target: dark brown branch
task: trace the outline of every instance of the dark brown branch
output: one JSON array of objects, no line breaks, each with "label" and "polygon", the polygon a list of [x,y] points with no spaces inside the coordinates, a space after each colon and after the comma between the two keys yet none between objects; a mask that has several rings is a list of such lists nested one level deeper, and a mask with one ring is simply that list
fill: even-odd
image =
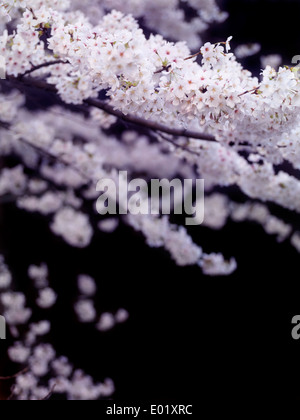
[{"label": "dark brown branch", "polygon": [[258,94],[258,91],[259,87],[255,87],[257,88],[253,88],[252,90],[248,90],[238,95],[240,97],[244,95],[249,93]]},{"label": "dark brown branch", "polygon": [[171,65],[166,65],[168,66],[164,66],[160,69],[153,73],[155,74],[159,74],[163,72],[164,71],[168,71],[171,67]]},{"label": "dark brown branch", "polygon": [[120,111],[116,110],[110,105],[106,102],[95,99],[89,99],[84,102],[89,105],[95,107],[115,116],[119,119],[133,124],[139,126],[155,131],[157,131],[172,135],[175,137],[184,137],[213,142],[216,142],[216,140],[213,136],[203,133],[201,133],[184,129],[178,129],[170,127],[151,121],[140,118],[130,114],[126,115]]},{"label": "dark brown branch", "polygon": [[203,53],[200,51],[199,52],[190,56],[185,58],[184,61],[186,61],[197,57]]},{"label": "dark brown branch", "polygon": [[[175,137],[185,137],[205,141],[216,142],[216,138],[211,135],[204,133],[200,133],[196,131],[191,131],[186,129],[174,128],[141,118],[130,114],[126,115],[104,101],[96,99],[88,99],[83,102],[88,105],[102,110],[109,114],[114,116],[123,121],[133,124],[137,126],[172,135]],[[29,77],[19,78],[9,77],[8,80],[15,86],[20,89],[23,85],[33,87],[47,91],[52,92],[57,94],[57,91],[54,85],[49,84],[44,81]]]},{"label": "dark brown branch", "polygon": [[55,61],[44,63],[41,64],[36,66],[33,66],[32,69],[26,71],[21,77],[22,78],[34,72],[43,68],[44,68],[59,64],[66,64],[68,63],[61,60],[55,60]]},{"label": "dark brown branch", "polygon": [[[162,71],[167,71],[171,68],[171,64],[166,64],[168,65],[161,66],[163,67],[155,72],[154,73],[154,74],[158,74],[164,72]],[[200,51],[197,53],[192,55],[185,58],[184,61],[186,61],[197,57],[203,53]]]}]

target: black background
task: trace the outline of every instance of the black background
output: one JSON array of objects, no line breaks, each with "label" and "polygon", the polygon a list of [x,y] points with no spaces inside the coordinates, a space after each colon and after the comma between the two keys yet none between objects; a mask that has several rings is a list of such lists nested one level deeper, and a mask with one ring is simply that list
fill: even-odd
[{"label": "black background", "polygon": [[[109,376],[115,380],[117,391],[114,397],[118,400],[201,400],[204,393],[217,396],[227,391],[234,397],[238,394],[255,399],[271,392],[273,397],[288,389],[291,396],[300,390],[293,382],[299,375],[298,362],[300,343],[291,339],[291,318],[300,313],[299,254],[287,243],[277,245],[275,237],[265,236],[262,228],[251,223],[237,224],[229,223],[221,232],[212,232],[202,227],[191,230],[192,237],[208,252],[221,251],[228,257],[235,256],[240,267],[231,277],[212,278],[203,276],[198,268],[177,268],[164,251],[148,249],[142,237],[123,225],[112,235],[97,232],[91,247],[85,250],[74,250],[50,233],[47,219],[18,210],[11,204],[1,206],[1,247],[8,263],[12,269],[19,288],[30,292],[32,286],[26,276],[28,264],[46,261],[49,265],[51,284],[59,294],[58,305],[52,314],[53,328],[52,339],[58,352],[67,355],[76,366],[82,368],[99,380]],[[230,11],[230,18],[226,23],[213,29],[207,38],[218,42],[233,34],[236,44],[243,42],[262,42],[262,54],[281,53],[288,65],[294,55],[300,54],[300,37],[297,33],[300,8],[300,1],[239,1],[225,1],[224,9]],[[109,333],[99,333],[91,327],[79,326],[71,309],[76,295],[76,277],[78,273],[87,273],[96,277],[99,287],[97,301],[99,309],[113,311],[124,306],[130,313],[130,320]],[[244,64],[258,74],[260,67],[258,58],[254,57]],[[9,374],[7,365],[2,371]]]}]

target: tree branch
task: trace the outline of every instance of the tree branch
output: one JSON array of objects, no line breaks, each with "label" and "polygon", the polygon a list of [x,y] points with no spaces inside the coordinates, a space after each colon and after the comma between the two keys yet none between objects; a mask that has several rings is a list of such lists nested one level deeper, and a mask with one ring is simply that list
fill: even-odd
[{"label": "tree branch", "polygon": [[47,395],[43,398],[40,400],[45,401],[50,399],[50,398],[53,394],[55,390],[56,386],[56,384],[54,384]]},{"label": "tree branch", "polygon": [[173,128],[151,121],[140,118],[130,114],[126,115],[120,111],[116,110],[110,105],[106,102],[95,99],[89,99],[84,102],[89,105],[102,110],[108,113],[117,117],[117,118],[135,125],[150,129],[150,130],[157,131],[172,135],[176,137],[186,137],[205,141],[216,142],[216,140],[213,136],[203,133],[201,133],[184,129],[179,129]]},{"label": "tree branch", "polygon": [[34,72],[43,68],[44,68],[59,64],[65,64],[69,63],[61,60],[55,60],[55,61],[44,63],[41,64],[36,66],[33,66],[32,69],[28,70],[23,74],[22,74],[20,78],[22,79],[24,77]]},{"label": "tree branch", "polygon": [[[56,161],[62,164],[67,167],[69,167],[76,172],[84,179],[85,179],[87,183],[91,183],[91,179],[81,170],[75,166],[74,166],[67,161],[63,159],[63,156],[57,156],[52,154],[48,151],[39,146],[32,143],[22,137],[18,138],[18,140],[27,146],[37,151],[40,155],[44,155],[48,159]],[[0,128],[6,129],[7,130],[11,130],[11,129],[9,125],[10,124],[4,123],[0,120]],[[0,201],[1,203],[5,203],[5,201]],[[46,182],[49,182],[48,178]]]},{"label": "tree branch", "polygon": [[15,379],[23,374],[27,373],[29,369],[28,367],[19,372],[11,376],[5,377],[0,377],[0,380],[3,381]]},{"label": "tree branch", "polygon": [[[126,115],[104,101],[90,98],[84,101],[85,104],[102,110],[111,115],[115,116],[119,119],[137,126],[164,133],[178,137],[185,137],[205,141],[214,142],[218,141],[213,136],[205,133],[200,133],[195,131],[191,131],[186,129],[174,128],[138,117],[131,114]],[[11,76],[7,78],[13,85],[20,89],[23,85],[37,88],[42,90],[51,92],[57,94],[57,90],[54,85],[48,84],[47,82],[30,77],[26,77],[16,78]]]},{"label": "tree branch", "polygon": [[200,156],[200,153],[196,153],[198,152],[192,150],[187,147],[189,146],[184,145],[180,145],[176,143],[177,142],[169,138],[165,135],[163,133],[159,132],[158,134],[160,137],[160,138],[174,146],[175,148],[180,149],[191,154],[198,156]]}]

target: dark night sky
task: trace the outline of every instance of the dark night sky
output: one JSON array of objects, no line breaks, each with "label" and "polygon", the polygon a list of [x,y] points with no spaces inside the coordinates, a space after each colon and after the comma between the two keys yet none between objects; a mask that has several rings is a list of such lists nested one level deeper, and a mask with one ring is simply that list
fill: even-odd
[{"label": "dark night sky", "polygon": [[[114,379],[118,390],[116,396],[121,399],[179,399],[192,398],[201,399],[200,390],[204,387],[207,393],[218,393],[229,388],[234,396],[237,392],[246,395],[250,382],[255,381],[254,395],[263,397],[266,390],[272,389],[276,393],[289,386],[291,376],[296,378],[300,373],[296,363],[300,348],[300,343],[291,340],[291,318],[300,313],[299,284],[298,274],[299,254],[287,244],[278,245],[273,237],[266,236],[261,228],[250,223],[239,225],[229,224],[220,232],[212,232],[200,227],[192,231],[192,235],[208,251],[221,251],[228,257],[235,256],[239,264],[238,270],[231,277],[217,278],[204,277],[198,268],[177,268],[163,251],[149,249],[140,236],[124,225],[113,236],[98,232],[89,250],[72,250],[59,239],[50,234],[46,219],[19,211],[9,204],[2,208],[1,245],[8,264],[12,267],[21,288],[27,289],[28,281],[25,275],[28,264],[46,261],[49,265],[52,284],[61,295],[53,326],[53,337],[57,350],[100,380],[108,376]],[[287,61],[300,52],[300,37],[295,35],[300,13],[300,1],[227,1],[225,7],[231,14],[229,21],[212,31],[213,40],[221,40],[232,34],[236,43],[257,41],[262,43],[264,54],[281,52]],[[107,334],[99,334],[86,327],[77,326],[72,311],[76,275],[84,271],[99,278],[99,308],[112,311],[124,306],[132,316],[128,323]],[[259,69],[259,61],[255,58],[250,62],[254,69]]]}]

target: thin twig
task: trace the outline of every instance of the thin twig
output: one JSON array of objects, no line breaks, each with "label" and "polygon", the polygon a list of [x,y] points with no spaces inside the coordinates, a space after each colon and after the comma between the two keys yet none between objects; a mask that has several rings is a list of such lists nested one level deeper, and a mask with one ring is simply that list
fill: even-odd
[{"label": "thin twig", "polygon": [[198,57],[198,56],[203,54],[202,53],[200,50],[199,52],[190,56],[185,58],[184,61],[185,61]]},{"label": "thin twig", "polygon": [[164,71],[168,71],[171,67],[171,65],[166,65],[168,66],[164,66],[160,69],[155,72],[154,73],[154,74],[158,74]]},{"label": "thin twig", "polygon": [[25,73],[21,75],[21,79],[22,78],[34,72],[43,68],[44,68],[59,64],[67,64],[69,63],[61,60],[58,60],[50,62],[39,64],[41,65],[33,66],[32,69],[26,71]]},{"label": "thin twig", "polygon": [[[154,74],[158,74],[164,72],[162,71],[167,71],[171,68],[171,64],[170,64],[163,66],[163,67],[155,72],[154,73]],[[198,53],[192,55],[185,58],[184,61],[186,61],[197,57],[202,54],[200,50]]]},{"label": "thin twig", "polygon": [[45,401],[49,399],[53,394],[56,386],[58,384],[54,384],[47,395],[43,398],[42,397],[41,401]]},{"label": "thin twig", "polygon": [[10,389],[10,395],[5,399],[8,401],[12,400],[12,399],[14,396],[14,394],[16,387],[14,384]]},{"label": "thin twig", "polygon": [[240,97],[246,94],[250,93],[257,94],[258,92],[259,87],[255,87],[257,88],[253,88],[252,90],[248,90],[238,95]]},{"label": "thin twig", "polygon": [[29,368],[28,367],[19,372],[11,376],[5,377],[0,377],[0,381],[1,379],[2,381],[15,379],[23,374],[28,372]]},{"label": "thin twig", "polygon": [[162,133],[158,133],[159,136],[165,141],[169,143],[175,147],[191,154],[193,154],[197,156],[201,156],[199,155],[201,154],[188,148],[188,146],[184,145],[180,145],[173,140],[169,138],[165,135]]},{"label": "thin twig", "polygon": [[[65,166],[69,167],[76,172],[89,183],[91,182],[91,179],[81,170],[75,166],[71,165],[68,161],[64,160],[62,156],[57,156],[42,148],[21,137],[17,139],[23,143],[37,151],[40,154],[51,160],[57,161]],[[11,131],[10,127],[6,125],[3,125],[1,121],[0,122],[0,127],[1,127],[7,130]]]}]

